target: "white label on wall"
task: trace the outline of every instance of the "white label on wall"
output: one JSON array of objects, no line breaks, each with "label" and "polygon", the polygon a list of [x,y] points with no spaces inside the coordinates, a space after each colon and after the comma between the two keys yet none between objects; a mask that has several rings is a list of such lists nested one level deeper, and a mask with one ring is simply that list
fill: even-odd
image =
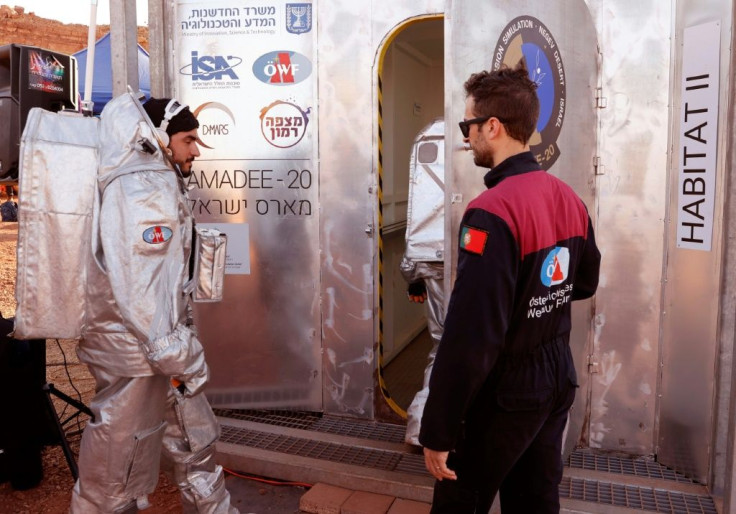
[{"label": "white label on wall", "polygon": [[677,159],[679,176],[678,183],[677,248],[710,251],[713,227],[714,203],[716,191],[716,167],[719,89],[720,35],[720,21],[685,28],[683,44],[681,100],[679,125],[680,129]]}]

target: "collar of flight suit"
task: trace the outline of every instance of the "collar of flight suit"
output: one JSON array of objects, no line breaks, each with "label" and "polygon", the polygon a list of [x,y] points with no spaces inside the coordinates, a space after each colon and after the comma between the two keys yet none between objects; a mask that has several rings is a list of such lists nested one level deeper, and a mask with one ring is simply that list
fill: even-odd
[{"label": "collar of flight suit", "polygon": [[484,177],[484,184],[489,189],[495,186],[503,180],[508,177],[533,171],[539,171],[543,169],[529,150],[509,157],[503,161],[498,165],[487,172]]}]

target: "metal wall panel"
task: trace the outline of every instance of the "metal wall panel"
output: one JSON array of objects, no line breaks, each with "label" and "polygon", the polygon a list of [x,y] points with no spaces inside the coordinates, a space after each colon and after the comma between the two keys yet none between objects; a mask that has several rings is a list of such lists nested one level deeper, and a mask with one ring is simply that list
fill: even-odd
[{"label": "metal wall panel", "polygon": [[377,174],[378,108],[377,60],[381,45],[395,27],[412,17],[442,12],[443,2],[439,0],[425,0],[413,2],[393,2],[389,0],[375,0],[370,2],[335,2],[319,12],[318,45],[319,49],[320,147],[322,282],[324,401],[325,412],[369,418],[374,417],[374,392],[376,381],[377,334],[377,268],[378,178]]},{"label": "metal wall panel", "polygon": [[598,181],[598,240],[603,256],[601,281],[596,300],[594,358],[598,365],[598,373],[592,376],[590,446],[645,455],[654,453],[658,388],[662,261],[667,179],[669,69],[670,65],[670,2],[641,2],[637,0],[589,0],[589,5],[598,30],[601,53],[601,89],[608,107],[601,109],[600,156],[603,172]]},{"label": "metal wall panel", "polygon": [[256,5],[229,0],[213,1],[180,0],[176,3],[173,29],[176,95],[189,105],[200,121],[201,157],[194,162],[190,195],[196,222],[213,224],[228,234],[228,255],[224,299],[220,303],[196,305],[195,315],[212,373],[207,395],[216,406],[298,408],[312,410],[322,409],[322,360],[320,344],[320,303],[319,172],[317,164],[317,100],[316,3],[263,2]]},{"label": "metal wall panel", "polygon": [[[671,89],[673,110],[671,123],[673,152],[670,157],[669,208],[666,253],[666,276],[662,324],[662,373],[660,419],[658,460],[718,490],[722,489],[725,470],[726,435],[729,413],[728,409],[733,351],[733,340],[724,340],[719,348],[718,318],[720,311],[720,291],[723,273],[723,236],[724,194],[728,171],[725,163],[729,146],[727,125],[734,123],[728,114],[731,61],[732,2],[724,0],[699,1],[695,0],[681,0],[676,3]],[[716,162],[712,240],[710,251],[678,248],[676,230],[678,215],[678,180],[681,158],[679,147],[683,131],[691,129],[693,120],[684,121],[682,84],[683,76],[683,36],[686,28],[714,21],[720,21],[720,88],[718,114]],[[716,53],[718,48],[709,48],[705,53]],[[690,109],[704,107],[692,105]]]},{"label": "metal wall panel", "polygon": [[[532,150],[544,166],[571,185],[586,203],[595,223],[596,211],[594,160],[596,152],[597,114],[595,110],[595,92],[597,84],[597,44],[595,30],[588,10],[583,1],[545,2],[526,1],[489,3],[478,1],[452,1],[446,27],[446,119],[448,130],[446,137],[446,170],[448,189],[446,211],[450,213],[446,220],[447,247],[452,249],[446,260],[446,269],[452,269],[452,278],[448,272],[448,288],[454,279],[459,223],[467,203],[483,190],[483,176],[487,170],[474,167],[472,155],[462,149],[462,136],[456,125],[464,117],[465,101],[463,83],[472,73],[493,67],[500,49],[508,61],[513,61],[514,41],[517,36],[537,45],[540,53],[525,55],[529,66],[539,67],[536,77],[542,91],[555,97],[551,103],[549,97],[542,102],[542,112],[551,117],[541,130],[541,137],[532,141]],[[566,444],[567,448],[586,440],[587,364],[593,301],[577,302],[573,309],[574,327],[571,342],[581,387],[574,406]],[[542,67],[543,53],[552,69]],[[562,74],[557,66],[560,61],[563,68]]]}]

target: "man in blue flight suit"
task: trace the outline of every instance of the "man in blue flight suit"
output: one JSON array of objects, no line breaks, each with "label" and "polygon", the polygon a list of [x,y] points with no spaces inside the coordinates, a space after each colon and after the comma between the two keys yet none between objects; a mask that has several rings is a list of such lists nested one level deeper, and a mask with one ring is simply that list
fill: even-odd
[{"label": "man in blue flight suit", "polygon": [[591,297],[597,289],[600,260],[591,220],[581,199],[563,182],[540,168],[527,143],[534,132],[540,108],[535,85],[522,65],[516,68],[474,74],[464,83],[467,96],[465,118],[460,124],[465,143],[469,143],[477,166],[491,169],[483,178],[487,189],[468,205],[460,226],[457,276],[446,316],[444,331],[435,361],[419,439],[424,448],[426,467],[436,479],[432,513],[487,513],[498,491],[503,514],[559,513],[558,486],[562,476],[562,435],[578,382],[569,345],[572,301]]}]

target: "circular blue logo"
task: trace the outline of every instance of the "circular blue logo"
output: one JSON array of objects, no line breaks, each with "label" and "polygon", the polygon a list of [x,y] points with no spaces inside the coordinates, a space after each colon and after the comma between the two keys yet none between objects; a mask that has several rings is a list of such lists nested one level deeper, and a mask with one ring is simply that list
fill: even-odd
[{"label": "circular blue logo", "polygon": [[537,84],[537,93],[540,103],[540,112],[536,130],[529,142],[531,150],[544,170],[549,170],[561,153],[557,143],[564,119],[566,104],[566,83],[563,63],[559,47],[547,27],[539,20],[531,16],[520,16],[511,21],[503,30],[494,50],[492,68],[497,71],[503,64],[513,69],[523,59],[531,80]]}]

